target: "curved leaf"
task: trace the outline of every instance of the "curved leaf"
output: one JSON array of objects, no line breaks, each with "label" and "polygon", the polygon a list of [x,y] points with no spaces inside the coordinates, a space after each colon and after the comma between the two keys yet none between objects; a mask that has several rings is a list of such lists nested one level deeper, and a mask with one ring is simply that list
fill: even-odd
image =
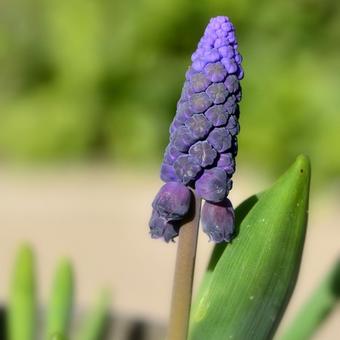
[{"label": "curved leaf", "polygon": [[257,339],[258,340],[271,338],[282,316],[295,285],[301,259],[306,229],[310,178],[310,167],[309,160],[303,156],[299,156],[293,165],[277,182],[273,187],[261,195],[258,201],[241,223],[239,234],[230,245],[226,247],[217,262],[209,280],[205,281],[200,289],[192,311],[189,338],[195,340]]}]

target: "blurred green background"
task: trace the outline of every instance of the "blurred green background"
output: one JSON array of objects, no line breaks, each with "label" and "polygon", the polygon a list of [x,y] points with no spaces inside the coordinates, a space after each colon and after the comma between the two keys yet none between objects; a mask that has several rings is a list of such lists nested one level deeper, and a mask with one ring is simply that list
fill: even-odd
[{"label": "blurred green background", "polygon": [[339,147],[340,143],[340,98],[338,94],[340,86],[340,2],[329,0],[287,0],[271,1],[231,0],[227,1],[131,0],[1,0],[0,7],[0,158],[1,163],[86,161],[99,160],[126,162],[136,165],[160,161],[168,136],[168,126],[173,116],[190,57],[210,17],[217,15],[228,15],[235,24],[239,39],[240,50],[244,58],[245,77],[243,87],[239,163],[267,173],[277,174],[289,165],[297,154],[303,152],[312,157],[314,181],[321,183],[335,179],[340,173]]}]

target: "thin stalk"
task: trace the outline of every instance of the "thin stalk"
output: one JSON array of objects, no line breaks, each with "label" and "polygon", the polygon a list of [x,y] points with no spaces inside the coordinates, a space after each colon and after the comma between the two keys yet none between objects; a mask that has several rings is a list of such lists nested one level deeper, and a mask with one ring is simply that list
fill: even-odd
[{"label": "thin stalk", "polygon": [[175,270],[171,307],[169,326],[167,340],[186,340],[188,332],[193,283],[198,235],[200,217],[201,203],[201,199],[199,198],[193,192],[194,199],[191,207],[190,216],[185,224],[180,227]]}]

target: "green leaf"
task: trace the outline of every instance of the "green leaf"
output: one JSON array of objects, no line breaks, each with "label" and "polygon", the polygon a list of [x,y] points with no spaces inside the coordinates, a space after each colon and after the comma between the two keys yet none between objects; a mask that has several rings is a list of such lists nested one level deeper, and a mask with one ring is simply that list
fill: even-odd
[{"label": "green leaf", "polygon": [[99,340],[103,339],[103,335],[105,332],[107,325],[109,313],[108,309],[109,305],[109,296],[108,292],[104,290],[101,293],[93,309],[86,318],[82,328],[78,336],[77,335],[77,340]]},{"label": "green leaf", "polygon": [[316,290],[313,293],[307,301],[302,307],[297,316],[281,338],[281,340],[305,340],[310,339],[313,334],[324,320],[331,313],[340,297],[340,258],[335,264]]},{"label": "green leaf", "polygon": [[300,264],[306,230],[310,177],[310,167],[309,160],[303,156],[299,156],[289,170],[267,191],[262,194],[257,202],[240,224],[239,234],[230,245],[226,246],[221,255],[221,246],[217,246],[214,250],[210,265],[192,309],[189,339],[198,340],[254,339],[258,340],[270,338],[276,329],[294,288]]},{"label": "green leaf", "polygon": [[35,281],[34,258],[33,252],[30,246],[26,245],[22,245],[18,252],[11,281],[9,306],[7,323],[8,333],[8,340],[36,340],[36,288]]},{"label": "green leaf", "polygon": [[74,282],[72,265],[68,259],[62,259],[59,264],[56,271],[53,283],[51,295],[47,313],[47,318],[46,339],[48,339],[51,335],[56,333],[66,335],[68,334],[69,327],[72,310],[74,289]]}]

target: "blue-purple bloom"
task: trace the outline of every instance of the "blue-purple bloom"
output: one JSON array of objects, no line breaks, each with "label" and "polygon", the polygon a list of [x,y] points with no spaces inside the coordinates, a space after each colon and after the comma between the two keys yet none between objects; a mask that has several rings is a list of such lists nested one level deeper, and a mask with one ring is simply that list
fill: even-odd
[{"label": "blue-purple bloom", "polygon": [[[165,182],[177,183],[194,190],[198,196],[207,201],[202,212],[202,218],[205,222],[205,230],[214,242],[229,241],[232,233],[230,213],[233,209],[227,198],[232,186],[232,176],[235,170],[235,157],[237,153],[237,135],[240,129],[238,121],[239,115],[239,108],[238,104],[242,97],[240,81],[243,77],[243,70],[241,66],[242,58],[238,51],[238,47],[234,27],[227,17],[220,16],[211,19],[196,49],[191,58],[192,64],[187,70],[181,96],[177,104],[176,114],[170,127],[170,142],[166,149],[161,170],[161,179]],[[178,223],[185,217],[169,211],[167,217],[155,204],[153,216],[150,221],[150,229],[153,237],[161,237],[167,240],[172,239],[178,230],[168,217],[177,215]],[[211,215],[213,211],[217,213],[216,218],[228,218],[229,223],[219,220],[217,229],[213,230],[214,221]],[[219,229],[222,225],[223,233]]]}]

